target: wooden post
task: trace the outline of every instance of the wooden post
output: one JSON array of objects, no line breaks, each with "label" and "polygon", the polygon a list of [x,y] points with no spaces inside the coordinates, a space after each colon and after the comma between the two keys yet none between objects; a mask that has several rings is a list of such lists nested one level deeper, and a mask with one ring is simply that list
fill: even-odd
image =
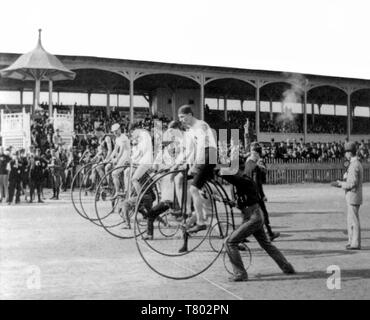
[{"label": "wooden post", "polygon": [[347,139],[350,140],[351,130],[351,94],[348,90],[347,92]]},{"label": "wooden post", "polygon": [[49,119],[52,118],[53,108],[53,96],[52,98],[53,92],[53,83],[50,79],[49,82]]},{"label": "wooden post", "polygon": [[132,72],[130,72],[130,85],[129,89],[130,99],[129,98],[130,106],[130,122],[131,124],[134,123],[134,80]]},{"label": "wooden post", "polygon": [[227,98],[228,97],[224,96],[224,120],[227,121],[228,121],[227,110]]},{"label": "wooden post", "polygon": [[24,88],[20,89],[20,104],[22,108],[23,106],[23,89]]},{"label": "wooden post", "polygon": [[110,91],[108,90],[106,94],[107,99],[106,106],[106,113],[109,117],[110,114],[110,110],[111,112],[110,107]]},{"label": "wooden post", "polygon": [[311,112],[312,116],[312,125],[314,125],[315,121],[315,109],[314,111],[315,104],[313,103],[311,103],[312,111],[311,109],[312,113]]},{"label": "wooden post", "polygon": [[270,98],[270,119],[272,122],[273,118],[273,102],[271,96]]},{"label": "wooden post", "polygon": [[35,82],[34,100],[34,102],[33,109],[31,113],[33,115],[37,106],[39,105],[40,91],[41,81],[40,79],[36,79]]},{"label": "wooden post", "polygon": [[74,119],[75,109],[76,104],[74,105],[72,105],[71,110],[71,115]]},{"label": "wooden post", "polygon": [[200,78],[200,119],[203,120],[204,120],[204,107],[205,99],[204,82],[204,75],[202,74]]},{"label": "wooden post", "polygon": [[255,122],[255,126],[257,141],[259,141],[260,131],[260,84],[258,79],[256,82],[256,107]]},{"label": "wooden post", "polygon": [[172,114],[172,118],[175,119],[176,119],[176,93],[174,89],[172,89],[171,104]]},{"label": "wooden post", "polygon": [[306,143],[307,139],[307,91],[305,88],[304,93],[303,110],[303,123],[304,139],[304,143]]}]

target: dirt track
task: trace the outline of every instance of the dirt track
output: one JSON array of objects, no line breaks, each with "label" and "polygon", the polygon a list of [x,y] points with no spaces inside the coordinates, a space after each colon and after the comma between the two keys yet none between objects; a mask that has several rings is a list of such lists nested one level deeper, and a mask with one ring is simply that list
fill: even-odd
[{"label": "dirt track", "polygon": [[[322,184],[266,186],[265,191],[269,200],[267,204],[274,229],[283,233],[276,243],[299,272],[292,276],[283,275],[271,259],[260,250],[254,240],[250,244],[253,254],[253,263],[249,270],[250,282],[230,284],[221,259],[202,275],[189,280],[177,281],[162,278],[148,268],[139,256],[134,240],[118,240],[75,213],[66,193],[59,202],[48,201],[44,204],[23,205],[13,206],[0,205],[0,299],[7,299],[370,299],[370,293],[370,183],[364,186],[365,203],[360,210],[362,229],[362,251],[345,251],[346,237],[344,233],[346,227],[344,195],[342,191]],[[327,268],[331,265],[338,265],[341,270],[341,290],[331,290],[327,289]]]}]

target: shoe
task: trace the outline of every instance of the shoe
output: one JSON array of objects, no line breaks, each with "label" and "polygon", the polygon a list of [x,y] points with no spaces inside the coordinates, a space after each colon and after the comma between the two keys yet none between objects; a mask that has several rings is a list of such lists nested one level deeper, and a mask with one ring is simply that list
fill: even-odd
[{"label": "shoe", "polygon": [[346,250],[361,250],[361,247],[352,247],[349,245],[347,245],[346,248]]},{"label": "shoe", "polygon": [[294,274],[296,273],[293,267],[289,262],[288,265],[285,266],[284,271],[283,269],[284,274]]},{"label": "shoe", "polygon": [[241,243],[239,243],[238,246],[238,250],[241,251],[246,251],[247,250],[245,246]]},{"label": "shoe", "polygon": [[272,232],[269,236],[271,242],[275,240],[274,239],[278,238],[280,236],[280,232]]},{"label": "shoe", "polygon": [[178,252],[181,253],[189,251],[188,250],[187,246],[185,245],[179,249]]},{"label": "shoe", "polygon": [[153,240],[154,239],[153,235],[147,235],[143,237],[144,240],[149,241]]},{"label": "shoe", "polygon": [[40,199],[39,201],[38,199],[38,203],[44,203],[44,201]]},{"label": "shoe", "polygon": [[56,199],[56,196],[54,196],[49,199],[52,200]]},{"label": "shoe", "polygon": [[170,213],[171,215],[177,218],[182,218],[183,216],[183,214],[181,210],[171,210]]},{"label": "shoe", "polygon": [[245,274],[239,275],[235,275],[229,278],[228,280],[231,282],[239,282],[248,281],[248,275],[246,272]]},{"label": "shoe", "polygon": [[207,228],[207,226],[205,225],[199,225],[197,224],[193,227],[192,227],[189,229],[188,230],[189,233],[196,233],[200,231],[206,230]]}]

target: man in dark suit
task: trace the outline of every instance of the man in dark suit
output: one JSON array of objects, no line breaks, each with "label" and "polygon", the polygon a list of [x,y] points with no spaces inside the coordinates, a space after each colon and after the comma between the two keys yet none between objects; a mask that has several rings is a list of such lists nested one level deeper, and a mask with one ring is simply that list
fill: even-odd
[{"label": "man in dark suit", "polygon": [[53,200],[59,200],[60,187],[61,183],[61,177],[62,163],[60,159],[58,154],[57,154],[55,149],[51,149],[51,158],[49,162],[50,173],[52,178],[53,196],[53,197],[49,199]]},{"label": "man in dark suit", "polygon": [[256,183],[258,189],[259,199],[259,205],[264,215],[264,222],[269,236],[271,241],[272,241],[281,235],[279,232],[273,232],[270,224],[268,212],[265,205],[265,200],[266,198],[263,189],[263,184],[266,180],[266,175],[267,169],[261,158],[262,150],[261,146],[257,143],[253,143],[251,146],[251,152],[250,156],[246,159],[244,170],[244,174],[251,179]]},{"label": "man in dark suit", "polygon": [[241,210],[243,221],[241,225],[227,237],[225,244],[226,250],[233,268],[234,275],[228,280],[233,281],[248,281],[248,275],[241,258],[239,244],[244,241],[245,238],[253,235],[259,244],[270,256],[277,264],[282,271],[286,274],[294,274],[295,271],[293,267],[284,256],[269,240],[266,235],[263,227],[264,221],[263,214],[259,206],[260,198],[257,186],[254,181],[245,175],[239,170],[237,174],[233,175],[228,175],[228,173],[223,173],[224,169],[222,167],[220,174],[224,179],[236,187],[238,197],[237,201],[239,210]]},{"label": "man in dark suit", "polygon": [[14,196],[15,196],[15,203],[19,203],[20,201],[21,185],[21,181],[23,170],[24,169],[18,151],[16,151],[12,156],[12,160],[8,163],[9,179],[8,192],[9,196],[8,201],[8,205],[12,205]]},{"label": "man in dark suit", "polygon": [[47,167],[47,163],[40,155],[40,151],[41,150],[37,149],[35,154],[31,154],[30,159],[29,171],[30,191],[30,201],[28,202],[32,203],[34,199],[34,194],[36,189],[39,203],[43,203],[43,200],[41,199],[42,189],[44,178],[44,171],[45,171]]}]

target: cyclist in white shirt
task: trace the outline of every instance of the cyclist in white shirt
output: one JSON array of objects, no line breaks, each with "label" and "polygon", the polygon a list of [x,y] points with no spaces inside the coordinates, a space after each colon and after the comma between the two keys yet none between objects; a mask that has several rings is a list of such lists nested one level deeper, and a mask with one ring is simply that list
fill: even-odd
[{"label": "cyclist in white shirt", "polygon": [[[176,156],[174,161],[175,163],[171,169],[171,171],[186,169],[186,167],[194,164],[195,148],[194,140],[192,136],[186,131],[184,127],[180,121],[174,121],[169,124],[169,128],[173,131],[167,130],[166,134],[173,135],[169,137],[164,137],[164,140],[177,140],[179,144],[179,152]],[[182,202],[184,174],[180,172],[171,176],[171,178],[175,184],[176,195],[178,203],[181,207]],[[191,213],[191,196],[188,187],[187,189],[187,193],[186,213],[189,214]],[[192,179],[192,177],[188,176],[188,180]]]},{"label": "cyclist in white shirt", "polygon": [[[131,158],[131,164],[137,166],[132,175],[131,180],[132,185],[135,189],[136,193],[138,194],[140,193],[141,185],[139,182],[140,178],[152,167],[153,163],[153,148],[152,139],[149,132],[145,129],[139,128],[135,125],[131,128],[133,129],[131,137],[132,143],[133,144]],[[128,181],[129,174],[131,170],[129,168],[125,170],[125,180]]]},{"label": "cyclist in white shirt", "polygon": [[210,127],[207,123],[194,117],[191,106],[187,105],[184,105],[179,108],[178,115],[179,119],[188,129],[189,135],[192,136],[195,146],[195,158],[194,162],[190,167],[188,174],[193,177],[190,188],[190,193],[193,199],[195,212],[197,220],[197,224],[193,227],[189,228],[188,232],[193,233],[207,229],[203,215],[204,201],[201,194],[201,190],[205,182],[213,178],[214,173],[214,169],[217,163],[217,147],[216,140]]},{"label": "cyclist in white shirt", "polygon": [[115,145],[113,150],[109,157],[104,162],[112,162],[106,166],[106,173],[113,167],[114,168],[123,167],[113,171],[112,176],[113,183],[115,188],[115,194],[111,197],[111,201],[117,198],[119,191],[120,184],[119,177],[120,173],[124,170],[123,166],[129,162],[130,152],[130,142],[126,134],[122,133],[120,125],[116,123],[112,125],[111,131],[115,136]]}]

